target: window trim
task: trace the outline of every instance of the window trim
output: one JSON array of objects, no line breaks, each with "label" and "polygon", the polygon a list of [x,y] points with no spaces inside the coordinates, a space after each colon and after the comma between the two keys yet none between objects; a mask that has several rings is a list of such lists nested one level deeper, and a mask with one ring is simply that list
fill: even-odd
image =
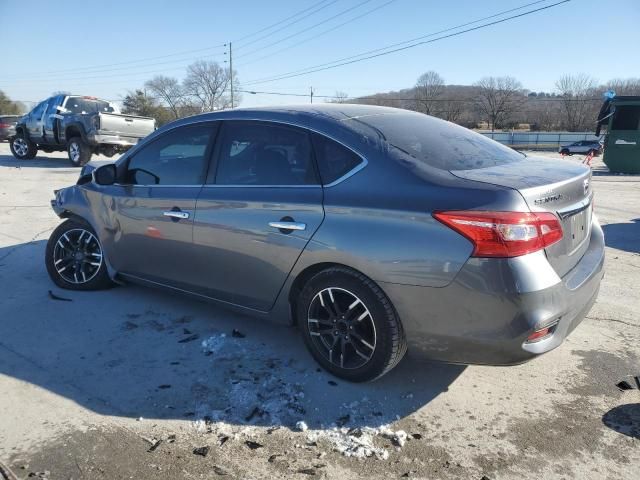
[{"label": "window trim", "polygon": [[[368,160],[361,154],[343,142],[325,133],[310,127],[278,119],[269,119],[249,117],[250,118],[232,118],[221,119],[222,124],[218,131],[218,136],[211,160],[212,164],[215,163],[209,170],[203,188],[313,188],[329,188],[337,185],[365,168],[368,164]],[[217,174],[220,144],[218,143],[220,133],[224,127],[224,123],[238,121],[257,123],[269,123],[279,125],[294,127],[303,131],[308,135],[311,148],[313,165],[319,182],[317,185],[300,184],[298,185],[247,185],[241,184],[237,185],[231,184],[206,183],[212,171],[214,181]],[[350,151],[360,158],[360,163],[340,177],[328,184],[323,184],[318,165],[316,151],[314,143],[312,139],[312,133],[322,136],[337,143]]]},{"label": "window trim", "polygon": [[125,187],[140,187],[149,188],[158,187],[162,188],[173,187],[179,187],[183,188],[188,187],[202,188],[206,181],[208,176],[213,152],[221,126],[221,120],[207,120],[205,121],[190,123],[182,125],[178,125],[170,129],[153,139],[131,155],[127,157],[124,162],[125,174],[129,169],[130,162],[134,158],[141,152],[158,141],[162,139],[165,135],[173,132],[180,128],[190,128],[210,125],[213,130],[204,153],[204,164],[202,170],[202,177],[203,183],[195,184],[143,184],[121,183],[114,183],[114,185]]}]

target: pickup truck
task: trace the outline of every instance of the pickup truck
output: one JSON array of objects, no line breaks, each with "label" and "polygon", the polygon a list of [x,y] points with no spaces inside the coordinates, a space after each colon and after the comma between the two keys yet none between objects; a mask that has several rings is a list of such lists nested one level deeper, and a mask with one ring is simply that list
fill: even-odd
[{"label": "pickup truck", "polygon": [[45,152],[60,151],[67,151],[70,163],[75,166],[81,166],[88,163],[93,153],[103,154],[109,157],[127,150],[136,144],[140,139],[156,130],[154,118],[120,114],[115,104],[94,97],[74,95],[56,95],[45,100],[37,105],[27,114],[18,120],[15,130],[15,135],[10,140],[10,149],[15,157],[22,160],[34,158],[39,149]]}]

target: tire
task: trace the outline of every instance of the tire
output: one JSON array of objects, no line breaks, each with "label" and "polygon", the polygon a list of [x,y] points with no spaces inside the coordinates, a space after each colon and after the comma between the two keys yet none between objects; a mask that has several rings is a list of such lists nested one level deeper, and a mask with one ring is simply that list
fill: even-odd
[{"label": "tire", "polygon": [[562,149],[560,152],[561,155],[571,155],[571,152],[567,149]]},{"label": "tire", "polygon": [[54,283],[59,287],[71,290],[96,290],[108,288],[113,284],[108,274],[101,245],[92,227],[86,223],[75,219],[68,219],[58,226],[52,233],[47,244],[45,254],[45,263],[48,274]]},{"label": "tire", "polygon": [[37,154],[38,150],[37,145],[32,142],[26,137],[22,134],[17,134],[16,136],[10,139],[10,149],[14,157],[20,160],[29,160],[34,158]]},{"label": "tire", "polygon": [[312,355],[320,365],[335,376],[354,382],[370,381],[380,377],[396,366],[406,353],[406,340],[400,319],[387,296],[373,281],[360,273],[345,267],[333,267],[319,272],[309,279],[302,290],[296,304],[297,319],[306,345]]},{"label": "tire", "polygon": [[70,163],[74,166],[79,167],[83,166],[90,161],[92,154],[90,146],[83,141],[81,137],[72,137],[67,144],[67,150],[68,156]]}]

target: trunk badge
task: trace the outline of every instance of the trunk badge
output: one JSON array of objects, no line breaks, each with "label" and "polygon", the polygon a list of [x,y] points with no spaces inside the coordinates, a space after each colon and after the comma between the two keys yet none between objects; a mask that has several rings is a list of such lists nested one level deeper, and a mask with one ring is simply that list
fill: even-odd
[{"label": "trunk badge", "polygon": [[585,196],[588,193],[589,187],[590,182],[589,179],[585,179],[583,182],[583,187]]}]

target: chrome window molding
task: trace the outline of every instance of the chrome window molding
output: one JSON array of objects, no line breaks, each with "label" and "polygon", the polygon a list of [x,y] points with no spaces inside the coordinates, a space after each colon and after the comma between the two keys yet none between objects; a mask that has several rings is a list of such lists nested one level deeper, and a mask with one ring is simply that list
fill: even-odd
[{"label": "chrome window molding", "polygon": [[[361,154],[350,146],[332,136],[308,126],[293,122],[277,119],[277,120],[251,117],[242,117],[232,116],[228,118],[212,119],[190,119],[190,121],[173,126],[152,138],[148,140],[151,142],[162,134],[167,133],[177,128],[195,125],[201,123],[208,123],[220,121],[243,121],[266,122],[280,124],[300,128],[323,136],[341,145],[351,151],[361,159],[361,162],[342,176],[330,183],[325,185],[317,184],[319,185],[230,185],[204,184],[204,187],[262,187],[266,188],[273,187],[291,188],[308,187],[319,187],[330,188],[336,186],[365,168],[368,164],[366,157]],[[124,154],[116,163],[126,160],[129,155]],[[141,186],[158,187],[164,185],[127,185],[125,186]],[[146,142],[134,145],[142,148]],[[172,186],[183,186],[181,185],[165,185],[163,186],[167,187]]]}]

